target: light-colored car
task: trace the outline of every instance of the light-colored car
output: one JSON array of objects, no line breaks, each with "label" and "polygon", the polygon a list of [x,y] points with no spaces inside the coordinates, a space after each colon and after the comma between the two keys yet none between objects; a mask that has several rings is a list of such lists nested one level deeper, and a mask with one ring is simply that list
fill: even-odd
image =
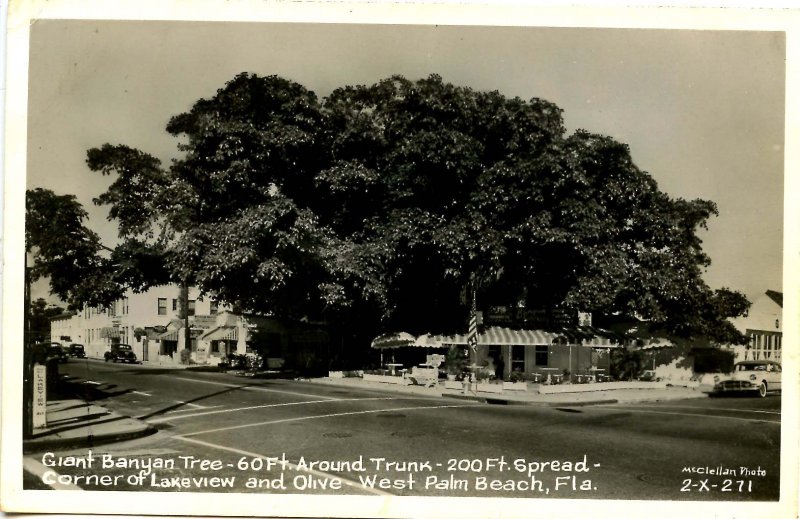
[{"label": "light-colored car", "polygon": [[751,360],[736,363],[732,374],[714,385],[714,393],[737,392],[757,392],[759,396],[765,397],[769,391],[781,391],[781,364],[771,360]]}]

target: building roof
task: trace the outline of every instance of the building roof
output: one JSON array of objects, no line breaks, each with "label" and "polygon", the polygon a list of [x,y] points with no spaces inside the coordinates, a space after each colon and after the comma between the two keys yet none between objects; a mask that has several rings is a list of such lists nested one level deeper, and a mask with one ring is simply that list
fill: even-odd
[{"label": "building roof", "polygon": [[783,296],[782,292],[779,292],[771,290],[767,290],[765,294],[769,297],[777,304],[782,308],[783,306]]},{"label": "building roof", "polygon": [[52,321],[71,318],[77,315],[77,312],[66,312],[64,313],[49,317],[49,320]]}]

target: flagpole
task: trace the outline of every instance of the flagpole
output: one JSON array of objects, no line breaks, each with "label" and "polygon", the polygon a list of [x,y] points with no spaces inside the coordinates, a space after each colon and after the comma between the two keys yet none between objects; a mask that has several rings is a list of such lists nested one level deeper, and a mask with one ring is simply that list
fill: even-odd
[{"label": "flagpole", "polygon": [[[473,367],[477,365],[477,346],[478,342],[477,323],[477,304],[476,300],[477,296],[476,282],[474,272],[470,277],[470,285],[471,291],[471,303],[467,335],[468,355],[471,360],[471,364]],[[476,369],[472,368],[469,373],[469,380],[465,385],[465,394],[467,386],[471,387],[476,380]]]}]

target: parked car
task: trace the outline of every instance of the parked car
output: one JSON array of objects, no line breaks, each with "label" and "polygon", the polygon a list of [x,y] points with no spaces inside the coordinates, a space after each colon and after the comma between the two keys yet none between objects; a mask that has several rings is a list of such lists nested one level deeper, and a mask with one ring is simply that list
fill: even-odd
[{"label": "parked car", "polygon": [[80,358],[86,358],[85,348],[83,344],[76,344],[74,343],[69,345],[67,353],[69,357]]},{"label": "parked car", "polygon": [[104,357],[105,361],[136,363],[138,362],[137,358],[130,345],[126,344],[112,344],[110,350],[104,353]]},{"label": "parked car", "polygon": [[56,359],[60,363],[65,363],[69,360],[66,352],[60,343],[56,342],[52,342],[47,348],[47,359]]},{"label": "parked car", "polygon": [[727,392],[753,392],[762,397],[766,396],[769,391],[781,391],[781,364],[771,360],[751,360],[736,363],[732,374],[716,383],[713,390],[716,395]]}]

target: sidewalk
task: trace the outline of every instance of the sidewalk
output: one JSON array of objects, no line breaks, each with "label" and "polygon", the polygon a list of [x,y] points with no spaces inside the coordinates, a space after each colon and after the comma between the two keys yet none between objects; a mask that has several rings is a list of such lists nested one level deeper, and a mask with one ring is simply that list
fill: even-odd
[{"label": "sidewalk", "polygon": [[505,391],[501,393],[465,392],[461,390],[445,389],[442,384],[432,387],[427,387],[412,385],[399,385],[368,381],[355,377],[351,378],[321,378],[308,380],[314,383],[354,388],[372,389],[414,395],[433,397],[445,397],[472,400],[487,403],[506,405],[533,405],[546,406],[569,405],[593,405],[600,404],[650,402],[703,398],[707,398],[709,388],[701,387],[695,388],[671,386],[656,386],[646,389],[616,389],[604,390],[593,384],[580,385],[582,391],[546,394],[541,394],[534,390],[522,391]]},{"label": "sidewalk", "polygon": [[46,412],[46,428],[35,429],[32,438],[23,441],[23,452],[26,453],[77,447],[84,447],[137,438],[154,433],[156,429],[149,425],[136,419],[121,415],[105,408],[76,399],[48,400]]}]

